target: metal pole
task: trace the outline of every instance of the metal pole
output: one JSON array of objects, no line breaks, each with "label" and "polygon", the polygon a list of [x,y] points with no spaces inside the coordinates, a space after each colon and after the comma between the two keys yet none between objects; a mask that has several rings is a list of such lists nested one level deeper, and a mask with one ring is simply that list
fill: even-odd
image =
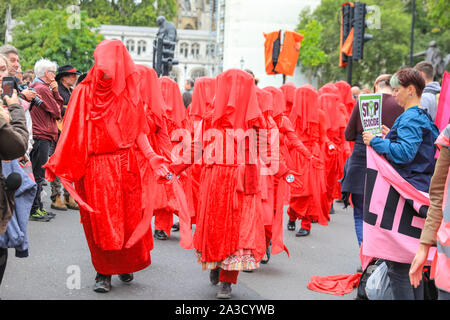
[{"label": "metal pole", "polygon": [[413,0],[411,1],[412,7],[412,17],[411,30],[410,49],[410,55],[409,64],[412,68],[413,64],[413,60],[414,42],[414,33],[415,21],[415,17],[416,5],[415,0]]},{"label": "metal pole", "polygon": [[348,56],[347,73],[347,80],[348,84],[350,84],[351,87],[352,85],[352,60],[353,62],[352,56]]}]

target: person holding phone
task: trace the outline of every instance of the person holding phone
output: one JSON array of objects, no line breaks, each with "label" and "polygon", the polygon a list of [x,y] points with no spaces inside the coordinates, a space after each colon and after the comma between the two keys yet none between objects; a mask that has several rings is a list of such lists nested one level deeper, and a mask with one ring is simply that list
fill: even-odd
[{"label": "person holding phone", "polygon": [[[5,99],[0,100],[2,104],[0,110],[0,160],[11,160],[16,159],[25,154],[28,143],[28,132],[26,124],[25,114],[17,96],[17,91],[13,90],[12,96],[4,95],[2,87],[0,88],[0,92]],[[5,233],[7,225],[13,214],[7,210],[2,206],[0,209],[0,234]],[[6,266],[7,260],[7,248],[0,248],[0,284],[1,284]],[[3,78],[8,75],[8,62],[7,58],[0,54],[0,82],[3,82]],[[3,176],[3,174],[0,166],[0,175]],[[3,105],[6,102],[6,106]],[[7,112],[5,109],[7,106]]]},{"label": "person holding phone", "polygon": [[35,221],[43,221],[47,222],[56,215],[46,211],[41,200],[41,194],[45,177],[45,169],[41,167],[48,161],[51,144],[56,142],[58,135],[57,119],[61,118],[61,112],[63,105],[63,100],[58,91],[58,84],[55,80],[57,68],[56,63],[46,59],[41,59],[36,62],[34,69],[36,77],[30,88],[34,89],[38,95],[42,98],[42,102],[33,106],[30,112],[33,124],[33,137],[34,141],[33,148],[30,154],[34,175],[38,188],[35,199],[30,214],[30,220]]}]

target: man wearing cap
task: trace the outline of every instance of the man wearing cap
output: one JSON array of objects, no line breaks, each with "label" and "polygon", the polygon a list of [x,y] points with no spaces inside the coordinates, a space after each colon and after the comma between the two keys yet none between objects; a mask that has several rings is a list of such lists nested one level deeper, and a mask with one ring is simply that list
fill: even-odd
[{"label": "man wearing cap", "polygon": [[[57,119],[58,133],[58,139],[61,132],[64,115],[71,96],[72,91],[81,72],[77,71],[72,65],[65,65],[58,68],[55,79],[58,83],[58,91],[63,100],[63,107],[61,111],[61,119]],[[78,205],[64,187],[64,201],[61,197],[60,192],[62,186],[58,177],[55,180],[51,182],[51,198],[52,202],[51,207],[56,210],[66,211],[68,209],[78,210]],[[58,140],[52,144],[50,151],[50,156],[54,153]]]}]

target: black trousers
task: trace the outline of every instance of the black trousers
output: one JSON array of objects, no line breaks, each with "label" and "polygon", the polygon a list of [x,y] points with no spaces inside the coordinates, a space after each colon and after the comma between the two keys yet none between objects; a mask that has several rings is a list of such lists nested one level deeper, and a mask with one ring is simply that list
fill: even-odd
[{"label": "black trousers", "polygon": [[43,209],[43,205],[41,199],[41,194],[45,177],[45,169],[41,167],[48,162],[50,149],[53,141],[41,139],[34,139],[33,149],[30,153],[30,158],[32,165],[33,173],[37,187],[37,191],[31,210],[32,215],[37,209]]},{"label": "black trousers", "polygon": [[8,249],[4,248],[0,248],[0,285],[1,285],[5,269],[6,269],[6,266],[8,254]]}]

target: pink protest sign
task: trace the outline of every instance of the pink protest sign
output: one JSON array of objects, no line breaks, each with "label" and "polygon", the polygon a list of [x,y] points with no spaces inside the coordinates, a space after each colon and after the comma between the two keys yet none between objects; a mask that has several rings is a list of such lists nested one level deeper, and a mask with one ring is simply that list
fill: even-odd
[{"label": "pink protest sign", "polygon": [[[420,236],[424,225],[427,211],[430,204],[429,195],[416,189],[400,176],[390,164],[370,147],[367,147],[367,170],[365,190],[363,234],[363,241],[362,254],[367,257],[380,258],[402,263],[411,263],[418,249]],[[435,248],[431,248],[428,260],[430,265],[435,253]]]}]

